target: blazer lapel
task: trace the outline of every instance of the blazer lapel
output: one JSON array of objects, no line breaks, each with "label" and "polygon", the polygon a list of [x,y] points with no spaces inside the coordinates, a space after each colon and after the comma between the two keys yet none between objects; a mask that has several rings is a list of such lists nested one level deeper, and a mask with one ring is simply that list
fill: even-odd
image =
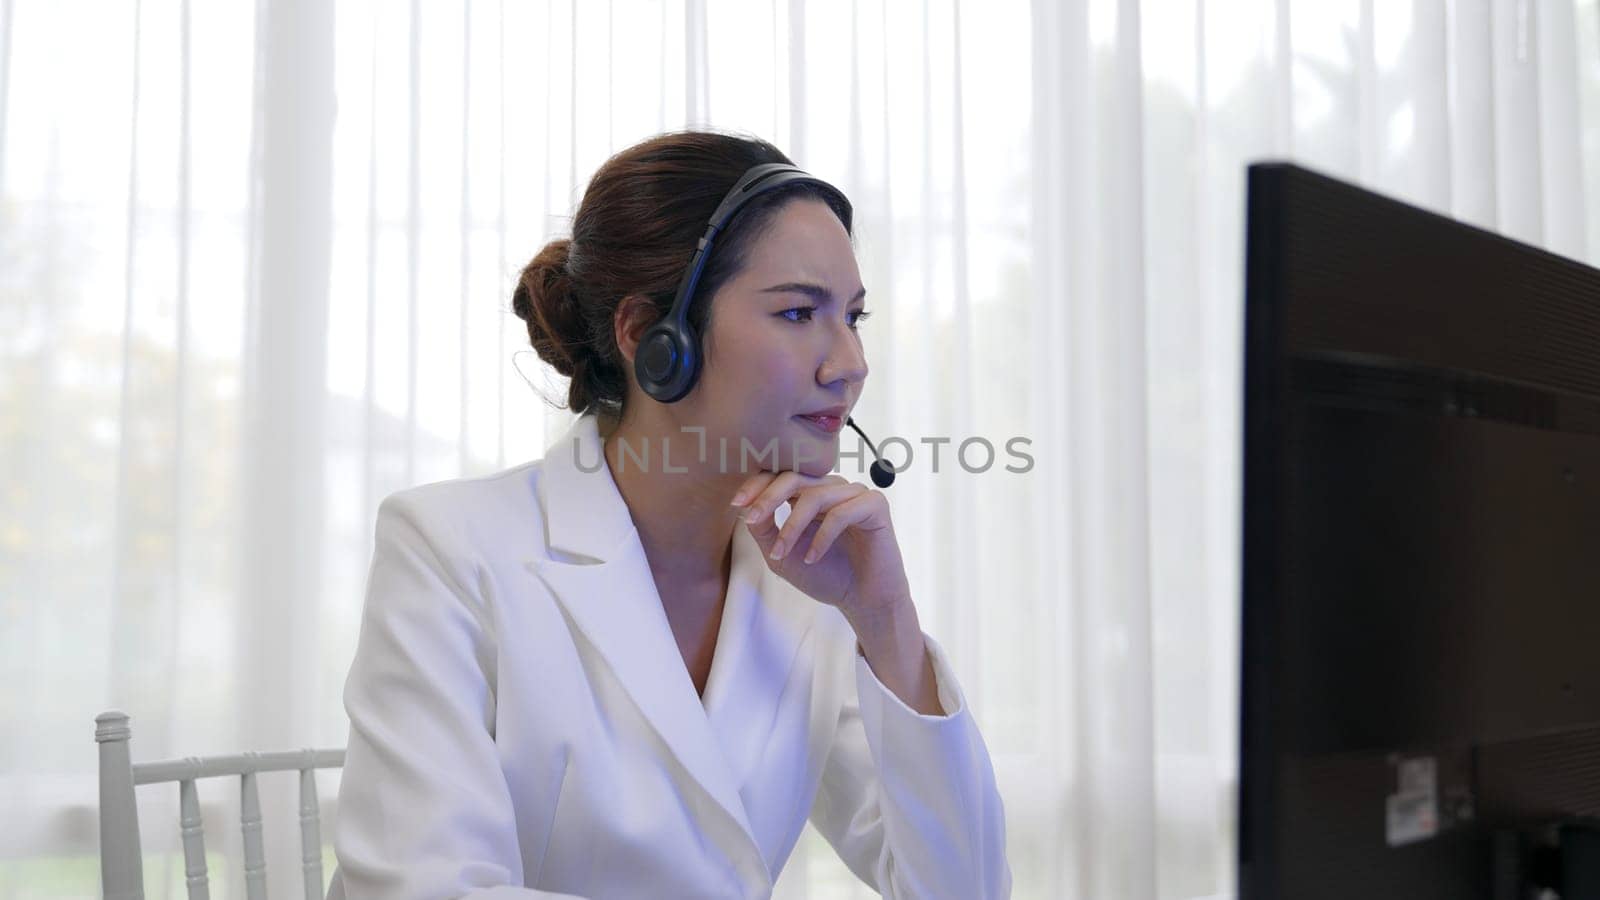
[{"label": "blazer lapel", "polygon": [[730,581],[711,669],[704,697],[704,708],[739,785],[747,785],[773,731],[784,689],[804,638],[816,620],[820,604],[791,586],[768,568],[759,546],[745,528],[735,528]]},{"label": "blazer lapel", "polygon": [[585,638],[597,650],[682,767],[721,807],[760,856],[734,775],[715,738],[670,630],[641,542],[603,456],[594,415],[582,416],[546,454],[540,481],[551,553],[567,559],[532,559],[530,566],[549,588]]}]

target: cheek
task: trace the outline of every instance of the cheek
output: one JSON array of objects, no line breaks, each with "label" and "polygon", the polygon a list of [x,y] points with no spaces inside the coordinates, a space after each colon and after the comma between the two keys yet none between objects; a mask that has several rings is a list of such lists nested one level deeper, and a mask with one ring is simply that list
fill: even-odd
[{"label": "cheek", "polygon": [[784,431],[791,416],[815,401],[818,393],[815,384],[816,360],[806,355],[793,337],[762,327],[762,322],[725,323],[725,330],[717,334],[715,349],[707,362],[715,371],[705,397],[717,420],[728,427],[770,437]]},{"label": "cheek", "polygon": [[724,409],[738,418],[736,427],[764,443],[775,436],[787,441],[794,437],[790,427],[791,416],[815,401],[816,392],[810,385],[811,374],[792,353],[787,354],[769,345],[766,352],[751,352],[742,354],[736,377],[724,381]]},{"label": "cheek", "polygon": [[790,417],[815,404],[818,392],[815,386],[814,373],[802,361],[792,355],[786,358],[779,354],[775,354],[763,362],[761,371],[760,404],[775,427],[783,427]]},{"label": "cheek", "polygon": [[809,396],[807,385],[813,373],[798,353],[775,342],[750,340],[727,358],[734,364],[725,368],[724,388],[743,397],[753,398],[760,405],[770,402],[792,399],[797,391],[803,396]]},{"label": "cheek", "polygon": [[763,382],[770,391],[787,391],[804,386],[806,375],[804,363],[793,354],[786,355],[780,352],[774,352],[763,357],[760,363]]}]

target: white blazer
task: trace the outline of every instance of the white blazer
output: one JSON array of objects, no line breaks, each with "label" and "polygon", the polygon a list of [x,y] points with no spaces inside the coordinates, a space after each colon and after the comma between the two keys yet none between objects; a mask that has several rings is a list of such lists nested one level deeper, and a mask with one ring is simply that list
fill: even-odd
[{"label": "white blazer", "polygon": [[595,417],[582,416],[542,459],[494,475],[426,485],[395,493],[381,504],[358,646],[343,696],[351,727],[333,839],[337,860],[329,898],[767,898],[808,817],[857,877],[887,897],[998,898],[1010,894],[1003,811],[987,750],[943,649],[928,637],[944,717],[917,714],[877,681],[843,615],[771,574],[750,534],[737,528],[728,591],[704,699],[698,697],[668,624],[638,534],[602,456]]}]

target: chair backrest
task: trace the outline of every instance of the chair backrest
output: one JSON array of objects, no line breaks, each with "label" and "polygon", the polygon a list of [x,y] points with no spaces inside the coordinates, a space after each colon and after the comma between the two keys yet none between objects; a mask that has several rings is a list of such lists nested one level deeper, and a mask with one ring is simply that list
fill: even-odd
[{"label": "chair backrest", "polygon": [[136,785],[161,782],[179,783],[180,822],[189,900],[210,900],[196,779],[208,777],[240,777],[242,827],[247,900],[266,900],[266,879],[259,797],[256,784],[257,772],[299,771],[299,804],[303,874],[306,900],[323,900],[319,812],[314,769],[343,767],[345,750],[306,750],[279,752],[251,752],[230,756],[195,758],[135,764],[131,763],[129,716],[116,710],[97,715],[95,738],[99,746],[100,853],[103,896],[108,900],[143,900],[143,877],[135,789]]}]

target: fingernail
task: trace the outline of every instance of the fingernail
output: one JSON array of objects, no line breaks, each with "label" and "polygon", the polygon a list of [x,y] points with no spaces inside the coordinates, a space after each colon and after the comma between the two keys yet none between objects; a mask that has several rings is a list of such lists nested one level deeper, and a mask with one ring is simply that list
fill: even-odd
[{"label": "fingernail", "polygon": [[746,503],[747,496],[744,492],[736,494],[732,500],[730,505],[735,507],[742,506]]},{"label": "fingernail", "polygon": [[780,538],[773,546],[769,556],[772,560],[779,560],[783,558],[785,551],[784,542]]},{"label": "fingernail", "polygon": [[747,515],[745,519],[747,524],[752,524],[756,522],[760,514],[760,509],[752,509]]},{"label": "fingernail", "polygon": [[810,564],[814,562],[817,554],[815,550],[810,550],[803,559],[804,564]]}]

